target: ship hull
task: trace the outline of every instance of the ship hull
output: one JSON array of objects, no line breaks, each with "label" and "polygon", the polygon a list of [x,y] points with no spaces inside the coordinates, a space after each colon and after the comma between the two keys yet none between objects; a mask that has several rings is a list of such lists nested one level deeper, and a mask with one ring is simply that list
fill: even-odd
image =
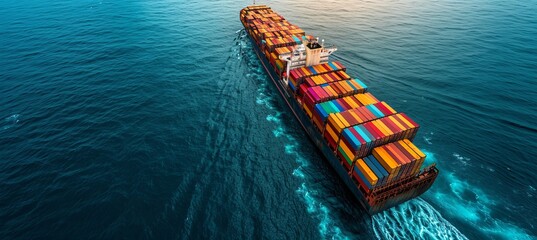
[{"label": "ship hull", "polygon": [[[365,210],[372,215],[416,197],[420,195],[428,189],[433,183],[439,171],[434,166],[423,171],[418,176],[400,180],[382,189],[384,190],[370,193],[366,193],[361,191],[343,164],[336,156],[335,152],[329,148],[328,143],[304,111],[297,100],[294,97],[293,93],[286,85],[270,64],[254,38],[246,31],[255,51],[257,57],[260,61],[265,71],[277,89],[282,98],[313,143],[319,149],[343,182]],[[248,28],[243,23],[244,29]]]}]

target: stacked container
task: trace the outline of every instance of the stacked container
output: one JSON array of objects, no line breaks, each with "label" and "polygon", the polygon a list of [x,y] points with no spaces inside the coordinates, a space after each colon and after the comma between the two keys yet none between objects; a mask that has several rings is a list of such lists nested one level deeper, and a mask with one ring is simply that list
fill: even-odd
[{"label": "stacked container", "polygon": [[[397,181],[417,177],[426,156],[411,142],[420,126],[405,114],[396,112],[393,108],[386,103],[378,100],[375,96],[367,91],[367,86],[359,79],[353,78],[346,73],[346,69],[340,62],[334,61],[321,64],[291,69],[288,78],[289,87],[297,100],[325,140],[329,147],[339,159],[357,186],[365,192],[370,192],[380,186],[386,186]],[[306,35],[304,31],[289,22],[266,6],[251,6],[241,10],[241,20],[255,40],[277,73],[282,74],[286,63],[279,59],[280,55],[293,52],[297,46],[307,39],[312,40],[313,36]]]}]

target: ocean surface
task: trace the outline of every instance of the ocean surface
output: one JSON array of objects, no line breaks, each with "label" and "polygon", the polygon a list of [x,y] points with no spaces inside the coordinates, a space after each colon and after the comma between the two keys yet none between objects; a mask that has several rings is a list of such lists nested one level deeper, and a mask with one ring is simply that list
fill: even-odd
[{"label": "ocean surface", "polygon": [[81,0],[66,1],[8,0],[0,2],[0,239],[238,239],[537,239],[537,76],[537,2],[500,0],[316,1],[293,0],[257,1],[268,4],[293,23],[339,48],[333,58],[347,66],[349,73],[365,82],[373,94],[422,124],[415,143],[428,154],[428,163],[436,162],[441,173],[433,187],[421,197],[372,217],[364,212],[294,119],[263,71],[239,20],[239,11],[251,1]]}]

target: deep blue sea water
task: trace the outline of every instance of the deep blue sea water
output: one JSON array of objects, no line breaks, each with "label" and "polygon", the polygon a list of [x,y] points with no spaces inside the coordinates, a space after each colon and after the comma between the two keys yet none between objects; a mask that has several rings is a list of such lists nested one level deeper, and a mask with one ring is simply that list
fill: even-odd
[{"label": "deep blue sea water", "polygon": [[366,215],[293,118],[262,70],[239,20],[239,10],[250,1],[123,1],[74,0],[68,1],[7,0],[0,2],[0,239],[111,239],[115,238],[194,239],[204,238],[331,239],[536,239],[537,233],[537,93],[537,2],[500,0],[318,1],[264,1],[289,20],[339,48],[334,57],[346,65],[350,74],[363,80],[375,95],[420,122],[421,128],[415,143],[429,154],[427,162],[436,162],[442,173],[431,189],[421,197],[372,217]]}]

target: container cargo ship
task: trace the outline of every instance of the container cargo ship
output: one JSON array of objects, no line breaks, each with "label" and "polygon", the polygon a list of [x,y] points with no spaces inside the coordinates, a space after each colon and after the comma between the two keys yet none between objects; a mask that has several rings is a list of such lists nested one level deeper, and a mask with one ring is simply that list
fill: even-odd
[{"label": "container cargo ship", "polygon": [[254,46],[255,51],[264,68],[294,115],[314,143],[320,150],[362,206],[372,215],[416,197],[428,190],[434,182],[439,172],[434,164],[422,168],[426,155],[412,143],[419,128],[418,124],[405,114],[396,111],[385,102],[379,101],[362,81],[347,74],[346,69],[340,62],[329,60],[330,55],[337,51],[337,47],[325,44],[294,25],[265,5],[251,5],[240,10],[240,19]]}]

